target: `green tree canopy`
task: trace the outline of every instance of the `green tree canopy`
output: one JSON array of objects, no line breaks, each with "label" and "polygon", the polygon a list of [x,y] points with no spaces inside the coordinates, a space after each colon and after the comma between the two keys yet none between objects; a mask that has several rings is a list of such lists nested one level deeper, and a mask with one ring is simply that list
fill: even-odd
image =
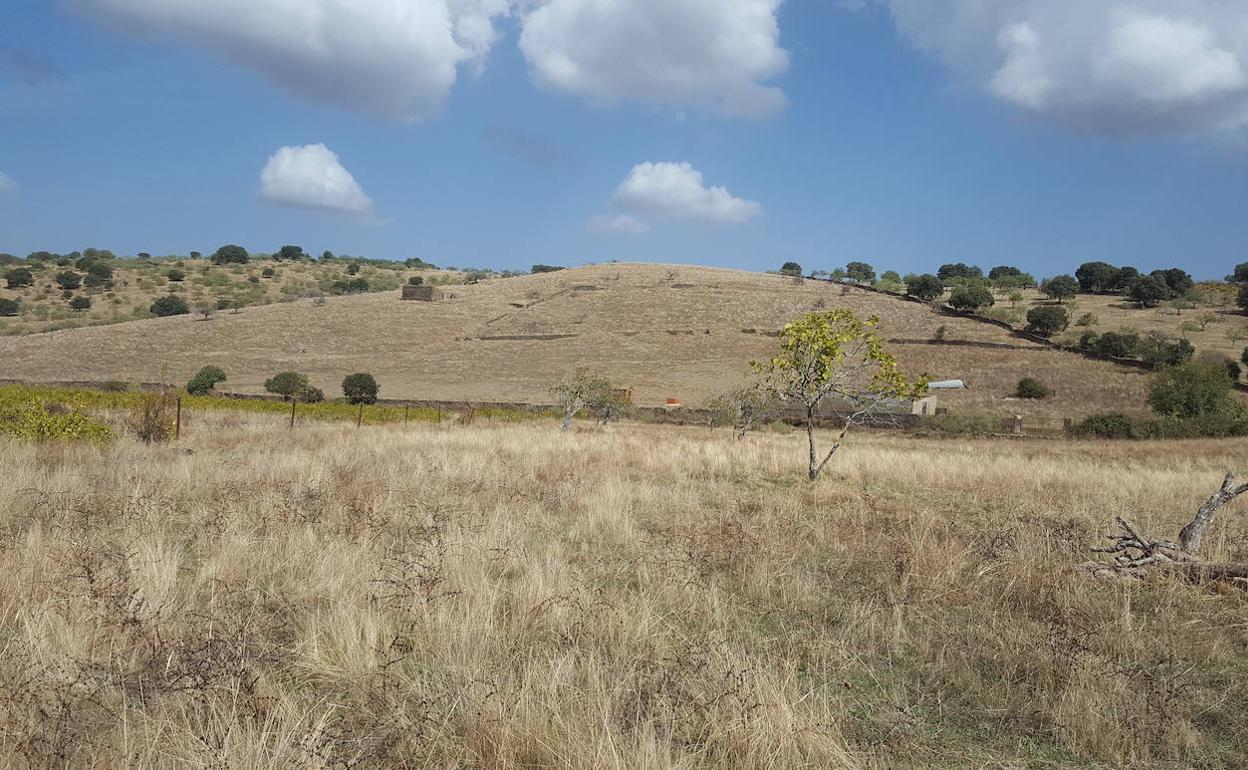
[{"label": "green tree canopy", "polygon": [[1068,275],[1059,275],[1045,281],[1041,287],[1041,291],[1047,296],[1056,300],[1060,303],[1077,295],[1080,287],[1076,279]]},{"label": "green tree canopy", "polygon": [[929,274],[924,274],[911,277],[906,284],[906,293],[923,301],[928,302],[933,301],[944,295],[945,290],[944,285],[939,277]]},{"label": "green tree canopy", "polygon": [[249,262],[250,256],[246,249],[240,246],[233,244],[227,244],[219,248],[210,258],[212,263],[220,265],[231,264],[245,264]]},{"label": "green tree canopy", "polygon": [[351,404],[373,404],[378,400],[379,386],[372,374],[364,373],[355,373],[349,375],[343,380],[342,387],[343,394]]}]

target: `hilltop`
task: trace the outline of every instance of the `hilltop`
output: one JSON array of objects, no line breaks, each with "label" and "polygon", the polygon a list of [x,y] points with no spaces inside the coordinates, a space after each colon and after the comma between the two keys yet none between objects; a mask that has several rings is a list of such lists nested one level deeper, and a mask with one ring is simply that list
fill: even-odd
[{"label": "hilltop", "polygon": [[[751,362],[775,351],[777,331],[791,318],[818,308],[844,307],[883,318],[882,329],[907,371],[967,380],[969,391],[939,394],[943,406],[992,410],[998,413],[1074,417],[1101,409],[1143,410],[1147,374],[1021,340],[996,327],[849,286],[734,270],[649,264],[612,264],[449,287],[445,301],[402,302],[397,291],[286,302],[221,313],[207,320],[185,316],[0,339],[0,349],[9,377],[43,381],[185,381],[201,366],[214,363],[228,371],[228,391],[261,393],[263,380],[280,370],[299,369],[332,396],[347,372],[373,372],[387,398],[542,402],[558,378],[582,366],[598,370],[620,385],[633,387],[638,404],[660,404],[670,397],[695,406],[744,382]],[[1056,389],[1056,397],[1042,403],[1007,400],[1019,378],[1039,377]]]}]

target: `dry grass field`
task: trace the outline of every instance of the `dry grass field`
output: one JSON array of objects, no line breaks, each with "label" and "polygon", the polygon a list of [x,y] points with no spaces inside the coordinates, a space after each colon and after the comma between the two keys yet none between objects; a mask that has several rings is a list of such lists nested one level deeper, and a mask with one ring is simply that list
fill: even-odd
[{"label": "dry grass field", "polygon": [[[1103,410],[1144,411],[1147,374],[1035,345],[984,323],[941,315],[926,307],[854,288],[741,271],[662,265],[612,264],[454,287],[451,298],[436,303],[401,302],[397,292],[332,298],[319,305],[310,300],[256,307],[203,320],[188,316],[0,339],[6,376],[38,381],[115,380],[183,383],[203,364],[222,366],[228,374],[227,391],[261,392],[263,380],[286,368],[306,371],[327,394],[336,395],[343,376],[356,370],[374,373],[388,398],[544,402],[551,384],[578,367],[592,366],[622,386],[633,386],[640,405],[659,405],[671,397],[693,406],[741,384],[749,374],[748,363],[775,351],[775,334],[789,319],[816,309],[838,307],[881,316],[890,347],[910,374],[928,373],[937,379],[964,378],[970,385],[968,392],[940,394],[941,404],[956,410],[982,410],[1057,420]],[[1054,388],[1057,396],[1041,403],[1010,398],[1019,379],[1036,376]],[[934,343],[943,327],[944,344]]]},{"label": "dry grass field", "polygon": [[[728,432],[629,425],[560,434],[554,422],[523,425],[456,424],[363,428],[307,424],[288,434],[277,418],[197,412],[180,444],[148,447],[125,437],[105,446],[0,442],[0,766],[7,768],[666,768],[1231,768],[1248,766],[1246,594],[1168,582],[1113,583],[1070,571],[1120,514],[1156,533],[1172,533],[1244,457],[1237,442],[1149,444],[929,442],[862,434],[849,444],[822,483],[804,482],[802,436],[775,432],[734,442]],[[1210,559],[1248,559],[1248,522],[1239,506],[1228,510],[1207,544]]]}]

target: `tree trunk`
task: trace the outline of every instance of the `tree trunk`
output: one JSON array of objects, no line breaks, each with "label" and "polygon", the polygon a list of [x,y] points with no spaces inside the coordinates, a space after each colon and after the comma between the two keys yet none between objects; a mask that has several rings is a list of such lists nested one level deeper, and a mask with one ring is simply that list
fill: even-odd
[{"label": "tree trunk", "polygon": [[561,430],[565,432],[570,431],[575,413],[570,410],[564,412],[565,414],[562,423]]},{"label": "tree trunk", "polygon": [[817,479],[821,469],[817,455],[815,441],[815,427],[814,406],[807,406],[806,428],[809,450],[809,478],[812,482]]}]

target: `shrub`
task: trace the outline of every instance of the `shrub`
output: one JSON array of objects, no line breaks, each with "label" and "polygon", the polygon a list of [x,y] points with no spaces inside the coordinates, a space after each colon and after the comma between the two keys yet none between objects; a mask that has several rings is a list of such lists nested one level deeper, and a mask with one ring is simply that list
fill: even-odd
[{"label": "shrub", "polygon": [[73,271],[64,271],[57,274],[56,279],[57,285],[66,290],[74,290],[79,288],[82,284],[82,275]]},{"label": "shrub", "polygon": [[14,399],[6,398],[0,405],[0,436],[37,441],[101,441],[107,439],[112,435],[108,425],[81,412],[55,403],[46,403],[39,399],[18,397]]},{"label": "shrub", "polygon": [[223,265],[228,264],[245,264],[249,262],[249,255],[246,249],[238,245],[231,244],[220,247],[210,258],[213,264]]},{"label": "shrub", "polygon": [[129,426],[139,439],[148,444],[166,442],[174,436],[177,399],[171,391],[163,390],[159,392],[151,392],[142,394],[131,409]]},{"label": "shrub", "polygon": [[186,276],[184,271],[177,269],[172,269],[166,273],[166,278],[171,282],[181,282],[185,280]]},{"label": "shrub", "polygon": [[1092,326],[1096,325],[1099,321],[1098,317],[1092,313],[1085,313],[1078,318],[1074,323],[1075,326],[1084,327]]},{"label": "shrub", "polygon": [[976,266],[969,266],[963,263],[941,265],[936,276],[943,282],[951,282],[961,280],[970,280],[979,279],[983,277],[982,269]]},{"label": "shrub", "polygon": [[792,261],[788,261],[783,264],[779,271],[780,275],[795,277],[800,277],[804,273],[800,264]]},{"label": "shrub", "polygon": [[1034,378],[1027,377],[1018,382],[1015,393],[1016,398],[1041,400],[1047,398],[1053,394],[1052,390]]},{"label": "shrub", "polygon": [[423,277],[419,276],[411,276],[408,281],[408,285],[413,286],[419,286],[423,285],[424,281]]},{"label": "shrub", "polygon": [[1080,285],[1074,277],[1067,275],[1060,275],[1044,281],[1040,289],[1046,296],[1056,300],[1060,303],[1077,295]]},{"label": "shrub", "polygon": [[1193,357],[1195,350],[1191,343],[1186,338],[1172,341],[1159,332],[1148,332],[1137,346],[1137,353],[1141,360],[1155,370],[1159,370],[1185,363]]},{"label": "shrub", "polygon": [[1244,409],[1233,397],[1231,379],[1225,367],[1213,366],[1196,363],[1187,363],[1167,369],[1157,375],[1150,386],[1148,401],[1151,408],[1159,415],[1182,419],[1213,417],[1242,417]]},{"label": "shrub", "polygon": [[926,302],[931,302],[942,296],[945,290],[942,282],[937,276],[926,274],[911,277],[906,283],[906,294]]},{"label": "shrub", "polygon": [[158,317],[165,317],[188,314],[190,309],[184,299],[171,295],[156,299],[151,305],[149,309],[152,314]]},{"label": "shrub", "polygon": [[961,286],[954,290],[948,302],[951,307],[958,311],[972,313],[986,307],[990,307],[995,303],[991,292],[983,286],[967,285]]},{"label": "shrub", "polygon": [[310,386],[303,392],[303,401],[306,403],[319,403],[323,402],[325,398],[323,390],[314,386]]},{"label": "shrub", "polygon": [[[84,284],[87,288],[109,288],[113,285],[114,273],[113,269],[107,264],[97,260],[92,260],[87,263]],[[81,260],[78,266],[82,266]]]},{"label": "shrub", "polygon": [[189,382],[186,387],[187,392],[192,395],[209,395],[216,385],[227,380],[226,373],[220,368],[212,365],[201,368]]},{"label": "shrub", "polygon": [[379,386],[374,377],[367,373],[357,373],[348,375],[343,381],[342,386],[343,393],[350,404],[373,404],[377,401]]},{"label": "shrub", "polygon": [[[537,274],[555,272],[564,270],[565,267],[540,264],[536,264],[531,267],[531,274]],[[420,284],[411,284],[415,286]]]},{"label": "shrub", "polygon": [[1069,325],[1070,320],[1069,315],[1064,308],[1050,305],[1035,307],[1028,311],[1027,316],[1028,325],[1026,330],[1042,336],[1048,337],[1065,330]]},{"label": "shrub", "polygon": [[265,390],[271,393],[277,394],[289,399],[295,398],[306,401],[308,393],[311,387],[307,375],[299,372],[289,371],[277,374],[264,383]]},{"label": "shrub", "polygon": [[859,261],[847,263],[845,270],[847,277],[860,283],[870,284],[875,280],[876,274],[874,269],[870,264]]},{"label": "shrub", "polygon": [[5,276],[7,288],[12,289],[17,289],[33,285],[34,281],[34,275],[28,268],[15,268],[8,271]]},{"label": "shrub", "polygon": [[1136,422],[1131,416],[1119,413],[1102,413],[1089,416],[1072,428],[1072,433],[1079,436],[1092,437],[1107,439],[1132,439],[1137,438]]},{"label": "shrub", "polygon": [[1126,358],[1131,356],[1135,353],[1138,342],[1138,336],[1131,332],[1107,332],[1097,337],[1095,343],[1095,352],[1102,357]]},{"label": "shrub", "polygon": [[20,303],[16,300],[5,298],[0,298],[0,317],[10,317],[17,316],[20,311]]},{"label": "shrub", "polygon": [[276,271],[272,268],[265,267],[261,272],[261,276],[264,278],[272,278],[276,276]]},{"label": "shrub", "polygon": [[92,305],[92,300],[86,296],[77,296],[70,300],[69,305],[70,308],[75,311],[84,311],[90,309]]}]

